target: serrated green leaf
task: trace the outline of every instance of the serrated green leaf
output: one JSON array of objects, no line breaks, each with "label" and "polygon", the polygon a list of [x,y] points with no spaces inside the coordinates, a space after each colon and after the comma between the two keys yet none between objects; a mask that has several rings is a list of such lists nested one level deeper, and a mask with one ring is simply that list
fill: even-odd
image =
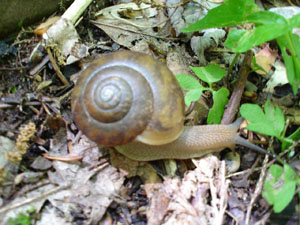
[{"label": "serrated green leaf", "polygon": [[223,87],[214,93],[213,94],[213,102],[214,102],[213,106],[210,110],[208,115],[207,122],[209,124],[219,124],[221,121],[224,111],[225,105],[226,105],[228,101],[228,97],[230,93],[228,89],[224,87]]},{"label": "serrated green leaf", "polygon": [[254,4],[254,0],[227,0],[226,2],[219,6],[208,11],[208,14],[202,19],[191,25],[185,29],[181,30],[184,32],[190,32],[197,31],[210,28],[219,27],[233,26],[241,24],[249,14],[254,13],[260,9]]},{"label": "serrated green leaf", "polygon": [[181,75],[176,75],[176,78],[181,87],[186,90],[191,90],[195,89],[202,88],[202,86],[199,82],[198,80],[191,76],[184,74],[179,74]]},{"label": "serrated green leaf", "polygon": [[227,72],[218,65],[209,65],[205,67],[190,67],[191,69],[195,74],[198,77],[203,81],[207,83],[211,84],[218,81],[222,79],[226,73]]},{"label": "serrated green leaf", "polygon": [[243,117],[251,122],[247,127],[249,130],[257,132],[263,134],[267,135],[274,136],[280,139],[282,130],[283,132],[284,126],[284,116],[280,109],[278,107],[274,107],[268,100],[265,104],[265,114],[263,111],[258,105],[254,104],[243,104],[240,109],[240,112]]}]

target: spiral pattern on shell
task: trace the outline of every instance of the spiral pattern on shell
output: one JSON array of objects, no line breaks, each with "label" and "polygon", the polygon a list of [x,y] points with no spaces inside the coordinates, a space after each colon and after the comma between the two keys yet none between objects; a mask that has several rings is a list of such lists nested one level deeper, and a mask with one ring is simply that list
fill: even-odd
[{"label": "spiral pattern on shell", "polygon": [[121,51],[102,56],[91,63],[81,74],[73,91],[72,98],[72,110],[75,122],[79,129],[88,137],[92,140],[100,144],[108,146],[113,146],[125,144],[136,139],[145,143],[156,144],[166,143],[177,138],[183,130],[183,118],[184,108],[182,91],[173,75],[165,65],[144,54],[125,51]]}]

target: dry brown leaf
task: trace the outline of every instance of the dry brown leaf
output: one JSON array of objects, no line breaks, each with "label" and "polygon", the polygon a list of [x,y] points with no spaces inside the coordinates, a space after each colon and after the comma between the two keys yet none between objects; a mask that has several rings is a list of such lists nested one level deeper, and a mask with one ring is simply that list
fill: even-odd
[{"label": "dry brown leaf", "polygon": [[[167,20],[162,11],[157,12],[155,8],[152,8],[148,5],[142,3],[139,8],[135,3],[129,3],[127,4],[121,4],[110,7],[103,9],[97,13],[98,17],[96,21],[92,21],[95,25],[105,32],[112,40],[120,45],[128,48],[135,51],[145,52],[149,52],[149,43],[159,49],[163,49],[167,50],[169,45],[165,43],[161,43],[154,37],[156,36],[167,35],[168,31],[165,27]],[[158,28],[158,31],[154,30],[154,28]],[[136,45],[141,45],[141,48],[140,48]],[[140,41],[143,44],[139,44]]]},{"label": "dry brown leaf", "polygon": [[56,16],[48,18],[45,22],[44,22],[39,25],[38,26],[34,31],[34,34],[41,36],[60,18],[61,17],[57,16]]},{"label": "dry brown leaf", "polygon": [[[264,71],[259,69],[260,70],[256,70],[256,73],[263,75],[270,72],[272,64],[274,63],[278,55],[277,51],[275,50],[269,49],[271,48],[267,45],[266,47],[259,52],[255,54],[256,64],[257,64],[264,69]],[[254,66],[252,63],[251,67],[254,68]]]},{"label": "dry brown leaf", "polygon": [[151,183],[149,184],[160,182],[160,178],[158,177],[157,173],[153,168],[148,162],[144,162],[132,160],[119,153],[115,150],[114,149],[110,149],[110,161],[113,167],[120,169],[123,173],[128,178],[136,176],[140,176],[144,183]]},{"label": "dry brown leaf", "polygon": [[[193,160],[197,168],[195,170],[187,172],[182,180],[178,178],[172,178],[164,177],[164,183],[148,184],[145,185],[145,189],[151,206],[147,212],[148,224],[208,224],[221,224],[227,203],[227,187],[228,185],[225,179],[225,163],[221,165],[217,157],[210,155],[198,160]],[[211,195],[211,200],[207,197]],[[214,174],[220,174],[217,176]]]}]

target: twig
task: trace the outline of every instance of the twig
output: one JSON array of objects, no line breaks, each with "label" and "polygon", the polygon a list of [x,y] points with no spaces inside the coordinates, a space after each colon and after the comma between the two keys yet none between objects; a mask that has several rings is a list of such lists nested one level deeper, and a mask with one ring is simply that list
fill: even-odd
[{"label": "twig", "polygon": [[238,110],[243,92],[245,87],[248,75],[250,68],[249,64],[250,65],[252,60],[253,54],[250,50],[245,55],[245,57],[243,63],[241,67],[239,76],[237,80],[234,85],[234,89],[232,93],[231,97],[226,107],[222,121],[222,124],[229,124],[233,122],[235,115],[238,111]]},{"label": "twig", "polygon": [[29,69],[31,67],[27,66],[22,66],[20,67],[9,68],[7,67],[0,67],[0,70],[7,71],[21,70],[25,69]]},{"label": "twig", "polygon": [[238,225],[239,223],[238,219],[230,212],[228,211],[226,211],[226,215],[227,214],[236,222],[234,223],[232,224],[234,225]]},{"label": "twig", "polygon": [[[267,168],[268,168],[279,158],[280,158],[289,152],[293,149],[300,144],[300,141],[295,141],[297,142],[294,142],[292,146],[291,146],[283,152],[280,153],[277,158],[276,158],[272,160],[267,164]],[[252,168],[244,170],[244,171],[237,172],[232,174],[227,175],[226,178],[234,177],[235,176],[239,176],[244,174],[248,174],[252,169],[253,173],[255,171],[261,171],[262,169],[262,167],[258,167],[253,169]]]},{"label": "twig", "polygon": [[70,84],[63,74],[62,73],[59,68],[54,58],[50,49],[51,48],[47,48],[47,52],[51,63],[52,63],[53,68],[55,71],[57,75],[64,85],[69,86]]},{"label": "twig", "polygon": [[273,211],[272,207],[271,209],[268,210],[268,212],[266,212],[260,220],[254,223],[254,225],[258,225],[267,224],[268,221],[267,221],[271,215]]},{"label": "twig", "polygon": [[190,113],[192,113],[195,107],[195,101],[192,101],[190,105],[185,112],[185,116],[186,118],[189,114],[190,116]]},{"label": "twig", "polygon": [[42,70],[43,66],[47,64],[45,63],[48,63],[49,59],[49,56],[48,55],[44,57],[42,61],[38,64],[31,70],[30,70],[29,74],[31,75],[35,75],[37,73],[41,70]]},{"label": "twig", "polygon": [[0,103],[0,109],[8,108],[13,107],[13,105],[2,103]]},{"label": "twig", "polygon": [[46,181],[41,182],[31,185],[33,186],[25,186],[20,190],[14,194],[14,198],[15,197],[19,196],[24,195],[29,192],[44,186],[47,185],[51,184],[52,183],[48,180]]},{"label": "twig", "polygon": [[224,217],[226,210],[228,202],[228,183],[225,177],[226,172],[225,161],[222,161],[221,163],[219,176],[221,181],[220,193],[219,208],[219,213],[217,217],[217,220],[215,224],[219,224],[220,225],[224,224]]},{"label": "twig", "polygon": [[22,206],[30,203],[43,198],[47,196],[62,190],[67,188],[70,186],[59,186],[42,194],[25,200],[21,202],[17,203],[13,205],[10,205],[6,207],[1,208],[0,210],[0,214],[3,213],[8,212],[6,211],[12,210],[18,208]]},{"label": "twig", "polygon": [[250,220],[252,209],[257,199],[261,193],[264,181],[266,174],[267,169],[268,167],[267,163],[269,159],[269,156],[267,155],[265,155],[265,157],[259,179],[256,186],[255,191],[251,199],[247,209],[245,224],[248,225],[250,224]]}]

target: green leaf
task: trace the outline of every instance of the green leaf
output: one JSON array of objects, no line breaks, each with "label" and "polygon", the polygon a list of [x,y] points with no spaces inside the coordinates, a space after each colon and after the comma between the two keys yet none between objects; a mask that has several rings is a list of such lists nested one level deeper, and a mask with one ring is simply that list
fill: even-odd
[{"label": "green leaf", "polygon": [[213,106],[210,110],[208,115],[207,122],[209,124],[219,124],[221,121],[224,111],[225,105],[226,105],[228,101],[228,97],[230,93],[228,89],[224,87],[213,93],[213,102],[214,102]]},{"label": "green leaf", "polygon": [[193,77],[189,75],[183,74],[179,74],[181,75],[176,75],[176,78],[180,85],[184,90],[191,90],[195,89],[202,88],[202,86],[199,82],[198,80]]},{"label": "green leaf", "polygon": [[184,32],[192,32],[210,28],[221,27],[233,26],[241,24],[249,14],[254,13],[260,9],[254,4],[254,0],[227,0],[226,2],[219,6],[208,11],[208,14],[202,19],[191,25],[185,29],[181,30]]},{"label": "green leaf", "polygon": [[209,65],[205,67],[190,67],[191,69],[195,74],[198,77],[203,81],[207,83],[211,84],[218,81],[222,79],[226,73],[227,72],[223,69],[221,69],[219,65]]},{"label": "green leaf", "polygon": [[300,27],[300,14],[298,14],[289,19],[290,24],[291,28],[293,28]]},{"label": "green leaf", "polygon": [[187,91],[185,98],[184,98],[186,106],[189,106],[190,105],[192,101],[196,101],[201,97],[203,90],[204,89],[196,89],[192,90],[191,89],[188,93]]},{"label": "green leaf", "polygon": [[284,116],[282,112],[279,107],[275,107],[269,102],[271,101],[267,101],[264,106],[265,112],[265,114],[263,111],[258,105],[254,104],[243,104],[240,109],[240,112],[243,117],[251,122],[247,127],[249,130],[257,132],[263,134],[267,135],[274,136],[280,139],[282,131],[283,131],[284,127]]},{"label": "green leaf", "polygon": [[8,222],[9,224],[10,225],[30,225],[31,221],[30,217],[24,214],[25,213],[20,213],[15,217],[17,218],[9,218]]},{"label": "green leaf", "polygon": [[185,103],[188,107],[190,105],[192,101],[197,101],[200,97],[201,96],[203,91],[207,89],[202,86],[196,78],[195,80],[195,78],[185,74],[179,74],[181,75],[176,75],[176,78],[180,85],[183,89],[188,90],[184,99],[185,99]]},{"label": "green leaf", "polygon": [[[300,126],[298,129],[289,136],[288,137],[287,139],[295,141],[298,140],[300,140]],[[282,143],[282,150],[284,150],[292,145],[292,143],[286,141]]]},{"label": "green leaf", "polygon": [[271,174],[275,179],[276,182],[278,179],[279,179],[283,172],[283,168],[280,166],[276,164],[274,164],[270,166],[270,170]]},{"label": "green leaf", "polygon": [[248,32],[247,31],[242,29],[231,29],[228,34],[226,41],[225,40],[224,44],[227,48],[234,49],[238,47],[238,43],[241,38],[242,38],[244,34]]},{"label": "green leaf", "polygon": [[[255,12],[247,16],[245,19],[247,23],[253,23],[257,26],[258,25],[277,24],[288,26],[288,20],[284,17],[278,14],[268,11],[257,11],[259,12]],[[275,31],[274,33],[276,33]]]},{"label": "green leaf", "polygon": [[19,21],[18,23],[18,27],[21,28],[23,27],[23,21]]},{"label": "green leaf", "polygon": [[282,211],[291,201],[292,200],[295,193],[296,183],[298,177],[291,167],[285,163],[284,168],[284,172],[281,177],[283,176],[284,184],[280,186],[280,181],[275,185],[276,180],[273,180],[269,181],[264,184],[264,189],[262,194],[264,198],[268,201],[268,203],[274,206],[274,212],[278,213]]},{"label": "green leaf", "polygon": [[[231,37],[229,32],[228,38],[225,43],[225,47],[227,41],[232,44],[233,38],[236,42],[235,46],[232,50],[235,52],[244,52],[255,46],[260,44],[274,39],[282,35],[287,32],[291,29],[287,20],[282,16],[272,12],[266,11],[258,11],[260,12],[255,12],[251,14],[246,17],[245,22],[252,23],[256,24],[256,28],[245,32],[245,30],[240,36],[238,41],[235,33],[233,37]],[[273,31],[276,30],[276,32]]]},{"label": "green leaf", "polygon": [[290,84],[291,84],[293,89],[293,93],[296,94],[300,84],[300,45],[299,36],[296,35],[291,33],[289,33],[281,36],[276,39],[276,40],[281,50],[282,55],[283,57],[287,72],[287,76]]},{"label": "green leaf", "polygon": [[[247,31],[243,30],[241,31],[234,29],[230,31],[226,40],[224,44],[227,47],[232,49],[232,51],[237,53],[244,52],[255,46],[260,44],[274,39],[285,33],[289,30],[289,26],[282,24],[269,24],[265,25],[259,26],[257,28]],[[276,32],[273,31],[276,30]]]}]

